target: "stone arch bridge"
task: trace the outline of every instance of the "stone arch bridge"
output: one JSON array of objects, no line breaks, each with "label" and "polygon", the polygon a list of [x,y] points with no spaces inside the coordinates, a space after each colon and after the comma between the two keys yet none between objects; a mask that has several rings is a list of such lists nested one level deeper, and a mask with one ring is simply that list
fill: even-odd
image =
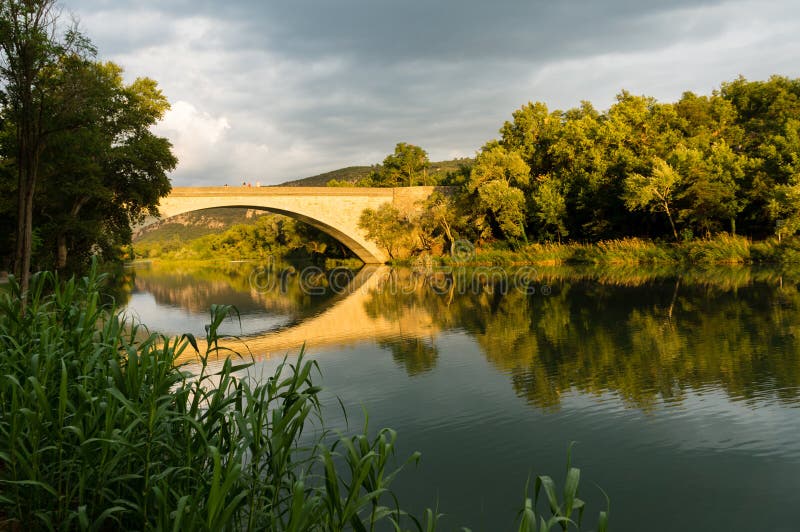
[{"label": "stone arch bridge", "polygon": [[390,259],[385,251],[367,238],[363,230],[358,227],[358,221],[361,214],[367,208],[375,209],[385,203],[390,203],[403,213],[412,214],[421,210],[421,202],[428,198],[437,188],[449,188],[428,186],[393,188],[335,187],[237,187],[174,187],[171,193],[160,201],[159,210],[163,219],[193,211],[222,207],[241,207],[263,210],[300,220],[328,234],[346,246],[362,261],[369,264],[383,263]]}]

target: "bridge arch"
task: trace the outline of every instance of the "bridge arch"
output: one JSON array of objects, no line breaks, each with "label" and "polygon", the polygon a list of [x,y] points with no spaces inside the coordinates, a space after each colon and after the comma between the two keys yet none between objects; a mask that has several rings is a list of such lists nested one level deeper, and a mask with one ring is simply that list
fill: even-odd
[{"label": "bridge arch", "polygon": [[385,263],[389,258],[385,251],[366,237],[365,232],[357,225],[361,214],[367,208],[375,209],[386,203],[391,203],[401,211],[408,214],[419,209],[421,201],[429,197],[437,187],[373,188],[335,187],[175,187],[169,195],[161,200],[159,207],[162,219],[200,210],[223,207],[240,207],[262,210],[287,216],[311,225],[339,241],[354,253],[359,259],[368,264]]}]

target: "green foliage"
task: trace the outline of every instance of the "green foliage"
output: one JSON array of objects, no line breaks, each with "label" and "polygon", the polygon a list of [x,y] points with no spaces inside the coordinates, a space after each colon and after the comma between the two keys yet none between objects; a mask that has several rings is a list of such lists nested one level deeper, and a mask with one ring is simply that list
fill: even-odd
[{"label": "green foliage", "polygon": [[16,171],[17,210],[5,214],[12,216],[16,227],[13,256],[14,266],[23,288],[27,288],[31,268],[34,207],[34,198],[41,172],[42,152],[46,145],[48,136],[57,130],[61,117],[84,104],[84,87],[67,87],[62,82],[62,61],[82,61],[95,54],[92,44],[73,27],[63,32],[55,0],[1,0],[0,8],[0,122],[3,132],[3,163],[12,163]]},{"label": "green foliage", "polygon": [[[63,131],[51,137],[42,155],[43,176],[36,199],[38,219],[46,241],[52,243],[38,256],[41,264],[64,268],[70,262],[75,267],[83,267],[94,253],[115,260],[121,246],[131,242],[131,224],[141,221],[145,215],[156,215],[159,199],[172,190],[167,174],[177,163],[168,140],[153,134],[150,129],[169,108],[169,104],[152,79],[140,78],[127,85],[123,82],[121,68],[114,64],[71,60],[62,66],[65,86],[80,85],[87,94],[84,103],[60,124]],[[68,124],[80,124],[78,128],[69,128]]]},{"label": "green foliage", "polygon": [[428,153],[418,146],[402,142],[396,145],[394,153],[386,157],[383,162],[383,170],[381,174],[383,183],[395,183],[390,186],[402,186],[427,185],[427,171],[429,164]]},{"label": "green foliage", "polygon": [[689,239],[676,244],[661,243],[643,239],[631,238],[610,240],[587,244],[577,243],[532,243],[512,250],[495,247],[479,249],[473,262],[480,264],[509,265],[520,264],[557,265],[561,264],[620,265],[674,265],[747,264],[787,264],[800,263],[800,238],[795,237],[754,242],[744,237],[724,233],[708,239]]},{"label": "green foliage", "polygon": [[774,190],[768,204],[768,211],[770,215],[775,221],[775,234],[780,238],[786,235],[792,235],[797,233],[800,228],[800,176],[792,178],[789,184],[775,186]]},{"label": "green foliage", "polygon": [[[353,183],[364,177],[368,176],[373,169],[371,166],[351,166],[308,177],[285,182],[280,184],[280,186],[295,186],[299,187],[304,186],[314,187],[319,186],[353,186]],[[331,185],[332,182],[340,184]]]},{"label": "green foliage", "polygon": [[524,193],[519,187],[528,185],[530,177],[530,169],[518,152],[506,148],[495,142],[491,142],[479,153],[472,168],[467,186],[467,192],[473,195],[474,223],[483,239],[489,238],[495,234],[514,242],[525,237],[526,202]]},{"label": "green foliage", "polygon": [[624,197],[626,205],[632,210],[647,209],[663,211],[667,216],[671,225],[674,237],[678,241],[678,236],[669,206],[674,202],[675,189],[680,185],[680,175],[664,160],[656,158],[653,163],[653,167],[650,175],[632,174],[625,180],[625,190]]},{"label": "green foliage", "polygon": [[385,203],[376,209],[365,209],[360,216],[358,226],[365,231],[367,237],[386,250],[390,258],[394,259],[402,249],[410,246],[410,235],[412,224],[400,212],[396,207],[389,203]]},{"label": "green foliage", "polygon": [[530,168],[516,151],[508,150],[498,143],[488,143],[478,155],[470,173],[470,180],[467,187],[469,192],[475,192],[483,185],[495,181],[503,181],[510,186],[521,187],[528,185],[530,180]]},{"label": "green foliage", "polygon": [[[436,190],[425,202],[422,213],[418,221],[423,238],[434,241],[443,237],[447,245],[445,249],[450,251],[455,241],[457,228],[463,226],[465,222],[463,212],[463,207],[457,203],[459,198],[455,195],[443,193]],[[430,242],[427,248],[431,249],[433,242]]]},{"label": "green foliage", "polygon": [[500,233],[505,239],[514,242],[525,237],[524,227],[526,206],[524,194],[520,189],[510,186],[505,180],[497,180],[484,183],[477,189],[478,203],[479,208],[486,211],[491,217],[485,227],[490,227],[493,221],[498,228]]},{"label": "green foliage", "polygon": [[566,227],[566,204],[565,197],[559,189],[559,183],[551,176],[541,176],[537,181],[536,186],[532,194],[535,217],[542,226],[541,234],[546,238],[550,236],[552,231],[555,232],[560,243],[562,237],[568,236],[569,232]]},{"label": "green foliage", "polygon": [[401,141],[396,146],[393,154],[387,155],[382,164],[372,169],[368,174],[349,184],[344,181],[332,180],[327,186],[387,187],[398,187],[430,184],[427,171],[430,165],[427,153],[422,148]]},{"label": "green foliage", "polygon": [[[489,141],[476,158],[468,180],[450,182],[463,187],[458,196],[468,200],[456,201],[466,222],[454,226],[456,232],[482,245],[515,244],[523,234],[543,242],[567,236],[578,241],[602,242],[622,238],[679,238],[679,232],[712,238],[727,231],[734,235],[738,230],[759,239],[775,234],[782,238],[800,231],[800,195],[795,190],[800,172],[800,82],[776,76],[765,82],[750,82],[742,78],[724,85],[708,97],[687,92],[676,103],[661,103],[652,98],[622,91],[609,109],[600,113],[588,101],[568,111],[551,110],[542,102],[524,104],[501,128],[499,141]],[[478,189],[491,181],[503,181],[524,193],[524,204],[499,186],[481,198]],[[512,219],[524,218],[520,231],[503,231],[515,224],[499,218],[497,208],[508,205]]]},{"label": "green foliage", "polygon": [[[168,140],[152,133],[151,128],[170,107],[154,81],[143,77],[126,85],[119,65],[94,61],[96,51],[87,38],[71,27],[58,36],[63,25],[56,0],[19,1],[5,0],[0,3],[0,54],[2,58],[3,96],[0,100],[2,193],[18,195],[17,206],[0,204],[1,226],[17,225],[15,242],[0,241],[0,254],[10,254],[10,245],[15,245],[16,269],[25,285],[32,251],[37,268],[85,268],[91,255],[118,260],[121,247],[130,243],[132,225],[145,215],[156,213],[157,202],[171,190],[168,174],[177,164]],[[32,236],[35,228],[45,245],[37,250],[32,250]],[[4,180],[15,173],[17,179]]]}]

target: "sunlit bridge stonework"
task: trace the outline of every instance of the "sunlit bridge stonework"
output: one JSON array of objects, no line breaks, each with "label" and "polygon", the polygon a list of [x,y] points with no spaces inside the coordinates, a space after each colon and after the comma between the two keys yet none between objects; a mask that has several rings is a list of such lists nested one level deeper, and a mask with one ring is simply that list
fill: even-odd
[{"label": "sunlit bridge stonework", "polygon": [[[436,189],[448,187],[419,186],[398,188],[300,187],[175,187],[169,195],[162,199],[159,205],[161,218],[165,219],[192,211],[224,207],[243,207],[263,210],[287,216],[304,222],[328,234],[349,248],[359,259],[369,264],[383,263],[389,260],[387,253],[373,242],[367,239],[364,231],[358,227],[359,216],[367,208],[375,209],[388,202],[404,214],[412,214],[420,209],[422,204]],[[157,220],[149,219],[144,226]]]}]

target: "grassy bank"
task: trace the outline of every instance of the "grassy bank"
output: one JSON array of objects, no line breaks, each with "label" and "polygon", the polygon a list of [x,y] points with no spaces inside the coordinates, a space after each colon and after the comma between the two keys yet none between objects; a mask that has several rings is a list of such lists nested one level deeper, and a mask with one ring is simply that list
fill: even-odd
[{"label": "grassy bank", "polygon": [[[293,365],[285,361],[271,378],[256,381],[246,373],[252,364],[219,346],[217,329],[233,309],[213,305],[199,373],[190,373],[176,361],[182,353],[198,345],[194,337],[170,338],[148,334],[102,305],[98,275],[62,283],[50,273],[34,275],[25,309],[16,283],[0,300],[0,530],[42,529],[77,530],[376,530],[436,530],[440,516],[430,509],[417,518],[403,511],[390,486],[399,471],[394,454],[397,433],[390,429],[334,437],[324,429],[318,387],[312,380],[319,367],[301,355]],[[563,492],[546,475],[534,479],[534,497],[525,494],[516,529],[528,531],[551,530],[580,520],[584,505],[577,496],[580,472],[568,465]],[[212,369],[206,361],[217,355],[230,355],[220,368]],[[599,515],[598,530],[607,529],[606,512]]]},{"label": "grassy bank", "polygon": [[678,243],[668,243],[639,239],[625,239],[604,241],[589,244],[577,243],[564,243],[530,244],[515,250],[491,248],[480,248],[470,255],[463,255],[458,258],[445,257],[441,260],[446,263],[464,262],[477,264],[508,265],[518,264],[561,265],[577,264],[602,265],[668,264],[677,265],[748,264],[783,264],[800,263],[800,237],[785,238],[781,241],[774,239],[755,241],[740,236],[722,235],[709,239],[700,239]]}]

